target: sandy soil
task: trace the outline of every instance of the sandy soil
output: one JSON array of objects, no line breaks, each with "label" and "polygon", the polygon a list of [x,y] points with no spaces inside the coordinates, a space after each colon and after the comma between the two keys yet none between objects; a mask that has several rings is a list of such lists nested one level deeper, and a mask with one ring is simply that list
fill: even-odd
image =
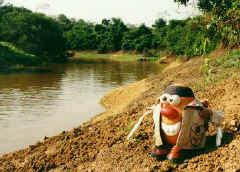
[{"label": "sandy soil", "polygon": [[[82,125],[69,131],[64,131],[60,134],[56,136],[48,138],[46,137],[34,145],[30,145],[26,149],[7,154],[0,157],[0,171],[49,171],[53,172],[62,171],[86,171],[97,172],[105,171],[109,172],[144,171],[148,172],[155,171],[231,171],[240,171],[240,96],[240,81],[239,74],[229,78],[219,83],[205,87],[201,85],[203,78],[200,67],[203,62],[202,58],[196,58],[182,64],[174,65],[158,75],[118,89],[114,90],[102,98],[101,103],[106,107],[107,111],[99,115]],[[210,124],[206,149],[198,151],[191,151],[185,152],[185,157],[182,163],[175,164],[166,160],[159,161],[149,156],[153,145],[153,123],[151,115],[145,118],[143,123],[135,134],[132,140],[127,141],[126,137],[134,124],[147,108],[155,103],[156,98],[160,96],[163,90],[169,85],[176,82],[183,82],[189,84],[193,89],[197,97],[208,100],[212,109],[225,111],[226,118],[223,125],[224,130],[223,143],[219,148],[214,147],[215,133],[214,127]]]}]

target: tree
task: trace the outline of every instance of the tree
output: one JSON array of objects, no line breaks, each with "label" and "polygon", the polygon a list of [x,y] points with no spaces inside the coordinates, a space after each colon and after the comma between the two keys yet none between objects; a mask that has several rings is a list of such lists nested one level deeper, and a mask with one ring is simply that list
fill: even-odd
[{"label": "tree", "polygon": [[159,19],[158,18],[152,26],[155,30],[160,30],[167,25],[166,21],[164,19],[160,18]]},{"label": "tree", "polygon": [[[197,3],[197,7],[204,12],[208,12],[216,10],[218,11],[214,11],[220,14],[219,12],[222,11],[220,12],[226,11],[230,9],[240,1],[237,0],[198,0]],[[189,2],[189,0],[173,0],[176,2],[180,4],[187,5]],[[223,12],[222,15],[224,15]]]},{"label": "tree", "polygon": [[122,41],[124,33],[125,32],[128,30],[126,26],[121,19],[117,18],[113,18],[111,19],[112,23],[110,27],[110,31],[113,39],[113,51],[117,51],[121,49]]},{"label": "tree", "polygon": [[65,31],[66,31],[70,30],[73,26],[74,25],[73,21],[72,21],[65,16],[64,14],[62,14],[58,15],[58,17],[56,19],[59,23],[63,25],[64,32]]},{"label": "tree", "polygon": [[[217,38],[219,36],[222,41],[224,47],[232,47],[239,46],[240,44],[240,1],[238,0],[198,0],[197,5],[197,6],[205,15],[208,20],[208,22],[207,27],[211,29],[212,30],[214,29],[216,33]],[[176,2],[186,5],[190,1],[188,0],[173,0]]]},{"label": "tree", "polygon": [[64,35],[64,36],[66,39],[67,44],[67,48],[73,50],[89,50],[96,49],[96,44],[97,46],[96,40],[97,42],[96,34],[94,30],[94,25],[90,23],[85,22],[85,21],[81,19],[77,21],[70,30],[65,32]]},{"label": "tree", "polygon": [[125,33],[123,38],[122,49],[125,50],[135,50],[141,53],[144,51],[147,51],[152,48],[152,40],[153,36],[152,33],[152,29],[148,27],[144,24],[142,24],[138,27],[134,27],[130,28],[128,32]]},{"label": "tree", "polygon": [[45,60],[54,61],[63,61],[66,59],[65,56],[66,51],[65,44],[65,40],[63,36],[63,31],[61,25],[55,20],[42,14],[36,13],[31,12],[31,11],[24,8],[15,7],[11,6],[2,6],[0,12],[0,41],[11,42],[11,43],[29,53],[45,58]]},{"label": "tree", "polygon": [[137,37],[135,41],[135,47],[138,52],[142,53],[143,51],[143,50],[147,51],[151,48],[152,44],[152,32],[151,28],[147,27],[145,24],[141,24],[138,28],[136,32],[137,32]]},{"label": "tree", "polygon": [[97,24],[95,25],[95,29],[97,36],[98,51],[101,53],[104,53],[110,51],[117,51],[121,49],[123,37],[125,32],[128,30],[126,25],[124,23],[120,18],[112,18],[111,20],[105,19],[102,20],[101,24]]},{"label": "tree", "polygon": [[137,37],[137,27],[133,26],[131,27],[129,27],[127,32],[124,33],[122,43],[121,48],[126,51],[133,50],[135,50],[135,41]]}]

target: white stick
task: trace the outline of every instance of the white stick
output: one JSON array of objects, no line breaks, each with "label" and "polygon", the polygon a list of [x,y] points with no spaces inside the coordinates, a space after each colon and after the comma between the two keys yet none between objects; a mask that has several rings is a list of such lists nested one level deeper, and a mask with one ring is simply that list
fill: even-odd
[{"label": "white stick", "polygon": [[216,141],[216,145],[217,147],[221,145],[221,140],[223,135],[222,132],[222,128],[220,127],[219,126],[217,130]]},{"label": "white stick", "polygon": [[213,111],[213,114],[211,118],[211,123],[212,121],[217,128],[218,126],[217,130],[216,141],[216,146],[220,146],[221,144],[221,140],[223,136],[223,134],[222,130],[221,125],[224,119],[224,112],[218,111]]},{"label": "white stick", "polygon": [[149,110],[147,111],[140,117],[138,121],[134,126],[130,133],[129,134],[127,138],[127,140],[129,140],[140,125],[146,115],[150,114],[152,111],[153,110]]}]

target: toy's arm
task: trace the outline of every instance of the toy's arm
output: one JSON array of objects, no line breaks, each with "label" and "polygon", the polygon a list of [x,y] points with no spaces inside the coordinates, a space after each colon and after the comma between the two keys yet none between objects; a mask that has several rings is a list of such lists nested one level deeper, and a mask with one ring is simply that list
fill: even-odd
[{"label": "toy's arm", "polygon": [[221,125],[224,119],[224,112],[220,111],[213,111],[213,115],[211,117],[210,121],[213,122],[216,127],[218,127],[217,131],[216,140],[216,145],[219,146],[221,145],[221,140],[223,136],[222,128]]},{"label": "toy's arm", "polygon": [[145,116],[151,113],[152,111],[153,110],[149,110],[145,112],[139,119],[137,123],[136,123],[131,131],[127,137],[127,140],[129,140],[140,125],[142,122]]},{"label": "toy's arm", "polygon": [[152,105],[154,106],[149,107],[147,111],[140,117],[137,123],[136,123],[127,137],[127,140],[129,140],[140,125],[142,122],[145,116],[151,113],[152,113],[152,112],[156,106],[157,105]]}]

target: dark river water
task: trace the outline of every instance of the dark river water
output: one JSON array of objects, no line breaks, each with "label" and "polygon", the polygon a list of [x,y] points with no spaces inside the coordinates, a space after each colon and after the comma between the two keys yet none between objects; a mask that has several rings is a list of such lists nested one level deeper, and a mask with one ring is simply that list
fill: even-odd
[{"label": "dark river water", "polygon": [[44,136],[51,136],[56,135],[62,131],[71,129],[78,126],[97,114],[103,112],[104,110],[99,103],[100,98],[112,89],[131,83],[156,74],[161,71],[160,65],[152,63],[138,63],[119,63],[97,64],[77,64],[57,65],[49,66],[50,72],[38,74],[34,73],[27,73],[0,75],[0,154],[3,154],[27,147],[27,146],[43,139]]}]

